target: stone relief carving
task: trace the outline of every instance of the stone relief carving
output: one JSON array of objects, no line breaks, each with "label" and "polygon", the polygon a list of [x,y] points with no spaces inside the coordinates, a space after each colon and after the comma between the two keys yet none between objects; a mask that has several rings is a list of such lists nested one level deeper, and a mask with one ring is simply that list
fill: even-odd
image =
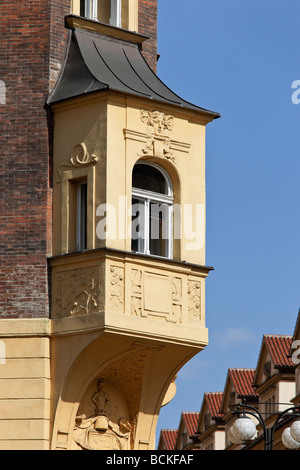
[{"label": "stone relief carving", "polygon": [[199,281],[195,281],[189,280],[188,283],[188,311],[189,319],[192,320],[200,320],[201,318],[201,284]]},{"label": "stone relief carving", "polygon": [[172,281],[172,313],[169,320],[170,321],[174,323],[181,323],[182,321],[182,279],[180,278],[173,278]]},{"label": "stone relief carving", "polygon": [[75,420],[75,425],[73,431],[73,438],[79,448],[86,450],[129,450],[132,445],[132,441],[136,426],[136,422],[126,417],[119,416],[122,411],[122,407],[119,402],[116,393],[114,396],[109,392],[113,388],[108,388],[104,381],[101,379],[97,381],[96,390],[90,398],[90,402],[93,408],[93,412],[89,417],[84,413],[77,416]]},{"label": "stone relief carving", "polygon": [[143,272],[139,269],[132,269],[131,272],[131,311],[132,315],[135,315],[139,317],[146,317],[143,311],[143,300],[142,298],[143,294],[142,289],[143,291]]},{"label": "stone relief carving", "polygon": [[133,430],[130,422],[125,419],[120,419],[118,423],[114,423],[104,416],[98,416],[90,418],[86,418],[85,416],[77,416],[75,423],[75,427],[73,433],[73,440],[84,450],[130,450],[130,437]]},{"label": "stone relief carving", "polygon": [[99,160],[98,156],[97,156],[93,154],[91,155],[88,153],[86,145],[84,143],[80,143],[80,144],[75,145],[71,154],[70,161],[72,165],[81,167],[82,166],[91,165],[95,165]]},{"label": "stone relief carving", "polygon": [[56,289],[54,317],[59,317],[72,316],[92,313],[98,311],[99,281],[99,275],[97,267],[90,267],[88,268],[77,269],[58,273],[56,280]]},{"label": "stone relief carving", "polygon": [[124,268],[116,266],[110,266],[110,304],[111,308],[119,310],[123,308],[124,290]]},{"label": "stone relief carving", "polygon": [[88,166],[92,166],[97,164],[99,160],[98,156],[94,154],[90,155],[87,149],[86,144],[84,142],[75,145],[72,151],[69,159],[69,163],[65,163],[59,166],[58,171],[59,178],[58,181],[62,180],[61,179],[63,169],[72,168],[80,168]]},{"label": "stone relief carving", "polygon": [[[135,316],[147,318],[149,315],[173,323],[180,323],[182,320],[182,278],[166,278],[166,280],[172,287],[172,292],[170,300],[170,307],[168,311],[164,311],[158,312],[158,310],[151,312],[151,307],[146,310],[144,303],[143,295],[145,287],[143,286],[144,278],[144,274],[142,270],[136,269],[131,269],[131,314]],[[169,292],[165,292],[166,297]],[[152,293],[155,297],[155,292]]]},{"label": "stone relief carving", "polygon": [[175,163],[177,162],[170,148],[170,132],[172,131],[174,124],[174,117],[163,113],[159,111],[147,111],[141,110],[141,119],[147,126],[147,139],[146,146],[139,152],[139,156],[156,156],[168,159]]}]

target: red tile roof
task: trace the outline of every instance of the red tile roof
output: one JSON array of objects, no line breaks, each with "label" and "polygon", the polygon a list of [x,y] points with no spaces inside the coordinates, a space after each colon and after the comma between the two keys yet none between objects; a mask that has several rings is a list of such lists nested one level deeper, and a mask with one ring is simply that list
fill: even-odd
[{"label": "red tile roof", "polygon": [[280,335],[264,335],[264,340],[272,359],[273,363],[275,367],[294,367],[290,357],[287,357],[290,353],[292,341],[292,336]]},{"label": "red tile roof", "polygon": [[229,369],[229,374],[234,385],[236,391],[239,396],[248,397],[257,397],[258,395],[253,387],[254,377],[255,373],[255,369]]},{"label": "red tile roof", "polygon": [[189,437],[190,436],[194,436],[197,430],[200,413],[198,412],[183,412],[182,414],[183,420],[187,429]]},{"label": "red tile roof", "polygon": [[178,431],[179,430],[174,430],[164,429],[162,430],[161,431],[161,436],[163,440],[166,450],[175,450],[175,445],[177,437]]},{"label": "red tile roof", "polygon": [[220,413],[223,397],[223,392],[209,392],[211,393],[206,393],[204,394],[205,398],[206,399],[210,414],[211,414],[212,418],[218,418],[223,416],[223,413]]}]

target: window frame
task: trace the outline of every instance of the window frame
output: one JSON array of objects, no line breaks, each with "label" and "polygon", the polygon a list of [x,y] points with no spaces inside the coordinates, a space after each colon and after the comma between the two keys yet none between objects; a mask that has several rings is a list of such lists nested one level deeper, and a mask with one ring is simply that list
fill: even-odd
[{"label": "window frame", "polygon": [[80,0],[80,4],[82,2],[84,2],[84,15],[87,19],[96,20],[97,22],[98,18],[98,0]]},{"label": "window frame", "polygon": [[[120,28],[122,23],[122,0],[110,0],[110,14],[109,25]],[[98,16],[99,0],[80,0],[80,11],[84,8],[84,16],[88,19],[98,21]],[[83,1],[84,5],[81,5]],[[100,5],[101,8],[101,2]]]},{"label": "window frame", "polygon": [[[139,161],[133,167],[132,176],[136,165],[146,165],[157,169],[162,175],[166,181],[167,194],[158,193],[151,191],[133,187],[132,188],[131,200],[136,199],[144,203],[144,230],[145,234],[144,239],[138,238],[138,251],[132,250],[137,253],[171,259],[173,258],[173,214],[174,198],[172,181],[166,170],[159,165],[152,162],[145,162]],[[150,248],[150,238],[151,240],[150,227],[151,203],[162,204],[166,205],[167,209],[167,215],[164,221],[166,225],[166,237],[164,238],[167,242],[166,253],[158,255],[151,253]],[[142,250],[141,245],[144,245]]]},{"label": "window frame", "polygon": [[[77,181],[76,188],[76,199],[77,197],[76,206],[76,251],[79,252],[87,250],[87,229],[88,231],[87,222],[87,213],[88,205],[87,207],[88,187],[87,180]],[[83,187],[85,187],[85,191],[83,191]]]},{"label": "window frame", "polygon": [[60,234],[61,232],[60,251],[62,254],[76,252],[77,223],[72,224],[72,220],[76,218],[77,214],[77,195],[76,186],[81,181],[87,183],[87,234],[86,249],[90,250],[95,248],[96,220],[96,215],[94,208],[96,203],[95,198],[95,183],[96,179],[95,172],[95,166],[84,168],[78,168],[70,170],[66,170],[62,172],[61,181],[61,197]]},{"label": "window frame", "polygon": [[111,0],[110,19],[110,25],[121,28],[122,18],[122,14],[121,16],[122,8],[122,1],[120,0]]}]

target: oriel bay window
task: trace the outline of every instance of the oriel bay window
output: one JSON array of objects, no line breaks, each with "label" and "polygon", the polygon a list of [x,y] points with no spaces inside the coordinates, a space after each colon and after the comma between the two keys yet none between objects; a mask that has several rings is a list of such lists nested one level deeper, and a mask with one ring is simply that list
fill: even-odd
[{"label": "oriel bay window", "polygon": [[132,184],[132,251],[144,254],[161,256],[171,258],[173,249],[173,195],[172,184],[168,174],[164,169],[157,165],[152,163],[137,163],[133,169]]}]

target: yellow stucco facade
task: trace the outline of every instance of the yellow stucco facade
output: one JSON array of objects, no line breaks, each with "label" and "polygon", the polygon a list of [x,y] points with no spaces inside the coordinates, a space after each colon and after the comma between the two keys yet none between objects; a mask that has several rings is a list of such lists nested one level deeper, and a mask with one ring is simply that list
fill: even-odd
[{"label": "yellow stucco facade", "polygon": [[[0,366],[1,392],[0,449],[117,449],[147,450],[155,448],[155,431],[159,410],[174,396],[174,378],[183,365],[208,344],[208,333],[205,322],[205,281],[210,269],[205,264],[205,127],[215,117],[203,111],[186,109],[112,91],[104,91],[56,103],[52,107],[54,118],[53,205],[53,253],[49,259],[51,304],[51,319],[2,320],[1,338],[6,350],[6,362]],[[132,186],[132,174],[135,164],[141,161],[155,164],[168,174],[172,184],[175,205],[183,211],[172,231],[172,257],[166,258],[132,252],[130,235]],[[76,184],[81,181],[87,184],[86,248],[83,252],[76,249]],[[99,236],[106,212],[102,212],[103,205],[112,210],[104,237]],[[195,226],[195,216],[199,229],[194,238]]]}]

